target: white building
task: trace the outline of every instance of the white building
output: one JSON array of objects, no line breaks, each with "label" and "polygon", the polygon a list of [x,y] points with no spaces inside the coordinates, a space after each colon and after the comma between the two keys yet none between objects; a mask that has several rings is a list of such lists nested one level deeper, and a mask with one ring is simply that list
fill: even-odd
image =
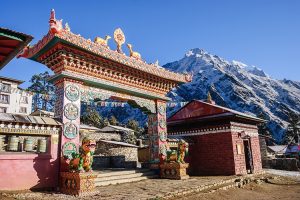
[{"label": "white building", "polygon": [[25,81],[22,81],[6,77],[4,77],[0,76],[0,113],[24,114],[28,115],[31,113],[32,107],[32,94],[20,88],[19,89],[19,85],[23,83]]}]

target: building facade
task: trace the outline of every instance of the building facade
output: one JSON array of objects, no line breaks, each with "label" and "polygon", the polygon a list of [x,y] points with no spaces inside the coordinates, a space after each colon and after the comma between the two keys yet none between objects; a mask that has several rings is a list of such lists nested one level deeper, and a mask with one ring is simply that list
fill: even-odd
[{"label": "building facade", "polygon": [[0,190],[19,190],[39,188],[54,188],[58,186],[59,166],[59,134],[61,131],[61,123],[52,118],[17,114],[1,113],[0,116],[0,172]]},{"label": "building facade", "polygon": [[6,77],[4,77],[0,76],[0,113],[4,113],[21,114],[27,115],[31,113],[32,107],[32,94],[20,88],[19,89],[19,85],[23,83],[23,81],[18,80]]},{"label": "building facade", "polygon": [[190,175],[241,175],[249,173],[256,173],[262,170],[257,124],[263,121],[263,120],[226,108],[202,101],[194,100],[181,109],[168,119],[168,123],[169,137],[182,138],[190,142],[189,151],[189,156],[188,161],[190,164],[189,171]]}]

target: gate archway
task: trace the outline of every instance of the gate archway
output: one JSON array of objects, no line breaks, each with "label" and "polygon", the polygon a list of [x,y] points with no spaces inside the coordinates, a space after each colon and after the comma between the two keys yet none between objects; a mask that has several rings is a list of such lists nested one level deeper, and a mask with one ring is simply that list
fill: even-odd
[{"label": "gate archway", "polygon": [[148,131],[150,142],[151,163],[158,163],[160,151],[165,148],[167,134],[166,119],[166,103],[169,99],[166,97],[166,93],[179,84],[191,81],[191,76],[172,72],[160,67],[156,64],[148,64],[139,57],[137,52],[131,52],[131,56],[126,56],[122,51],[122,45],[125,41],[125,37],[121,30],[117,29],[114,34],[114,38],[117,45],[117,50],[111,50],[107,44],[107,40],[98,39],[97,43],[72,33],[68,25],[63,27],[62,21],[56,19],[54,10],[52,10],[50,16],[48,33],[34,46],[25,48],[21,56],[36,61],[45,65],[53,71],[55,75],[51,79],[54,83],[57,89],[56,91],[57,99],[55,106],[55,116],[61,119],[63,126],[61,137],[61,157],[66,156],[73,150],[77,150],[79,145],[80,103],[87,102],[96,98],[102,100],[114,97],[128,100],[136,104],[148,113]]}]

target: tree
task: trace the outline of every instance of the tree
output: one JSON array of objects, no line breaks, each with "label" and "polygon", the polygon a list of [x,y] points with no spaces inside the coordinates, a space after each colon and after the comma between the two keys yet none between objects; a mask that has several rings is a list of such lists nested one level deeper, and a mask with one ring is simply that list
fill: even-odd
[{"label": "tree", "polygon": [[259,124],[258,127],[258,131],[259,135],[270,136],[271,136],[270,130],[267,126],[267,121],[266,123],[267,118],[266,114],[264,112],[260,112],[257,116],[259,118],[265,120],[265,121]]},{"label": "tree", "polygon": [[110,125],[110,123],[108,119],[106,117],[103,122],[104,122],[104,127]]},{"label": "tree", "polygon": [[135,120],[133,119],[129,119],[131,120],[128,120],[127,124],[127,128],[129,128],[135,131],[138,131],[139,127],[139,123]]},{"label": "tree", "polygon": [[99,128],[103,128],[104,126],[104,121],[102,117],[96,109],[92,108],[87,108],[86,112],[84,113],[83,114],[80,119],[82,123],[89,125],[91,125]]},{"label": "tree", "polygon": [[136,144],[136,142],[137,138],[136,133],[139,129],[139,124],[136,120],[132,119],[131,119],[127,122],[126,127],[133,130],[131,133],[131,131],[127,131],[127,132],[123,134],[122,139],[124,142],[132,144]]},{"label": "tree", "polygon": [[117,125],[118,123],[118,121],[115,116],[111,116],[109,120],[109,123],[112,125]]},{"label": "tree", "polygon": [[288,122],[290,124],[288,124],[285,136],[285,142],[289,143],[294,142],[300,144],[300,116],[293,112],[292,111],[289,115]]},{"label": "tree", "polygon": [[34,93],[33,98],[33,110],[41,109],[49,111],[52,111],[54,107],[55,99],[55,86],[47,80],[50,78],[50,74],[46,71],[46,72],[38,74],[33,75],[29,82],[33,83],[26,89]]}]

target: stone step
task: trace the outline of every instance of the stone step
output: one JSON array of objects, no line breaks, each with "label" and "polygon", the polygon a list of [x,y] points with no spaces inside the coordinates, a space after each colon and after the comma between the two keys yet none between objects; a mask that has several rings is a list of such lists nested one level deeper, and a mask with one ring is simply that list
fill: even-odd
[{"label": "stone step", "polygon": [[158,178],[158,175],[155,174],[155,172],[148,169],[141,169],[137,170],[132,170],[112,171],[100,171],[96,172],[98,173],[96,180],[95,178],[95,185],[98,186],[104,186],[117,184],[134,182],[148,179],[157,178]]},{"label": "stone step", "polygon": [[102,177],[118,176],[130,174],[141,173],[145,173],[150,171],[152,170],[146,169],[138,169],[132,170],[128,169],[120,170],[111,170],[107,169],[109,170],[105,170],[97,171],[99,170],[94,170],[94,173],[97,173],[97,177],[101,178]]},{"label": "stone step", "polygon": [[119,184],[124,183],[128,183],[140,181],[150,179],[158,178],[160,176],[156,175],[151,175],[153,176],[144,176],[132,178],[123,179],[113,180],[103,181],[97,182],[96,180],[95,185],[96,186],[103,186]]},{"label": "stone step", "polygon": [[142,173],[133,173],[118,175],[107,176],[101,177],[99,174],[95,180],[96,182],[101,181],[116,180],[123,179],[127,179],[140,177],[145,176],[150,176],[157,175],[154,172],[150,171]]}]

